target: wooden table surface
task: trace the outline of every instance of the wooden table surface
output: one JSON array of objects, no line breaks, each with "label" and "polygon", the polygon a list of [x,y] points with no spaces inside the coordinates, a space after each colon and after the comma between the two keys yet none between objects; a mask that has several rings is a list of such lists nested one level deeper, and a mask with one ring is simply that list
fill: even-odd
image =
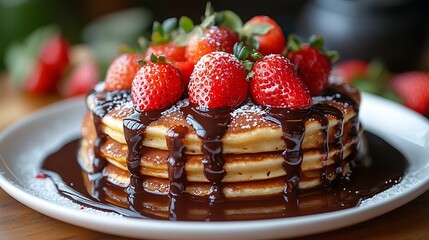
[{"label": "wooden table surface", "polygon": [[[371,220],[349,227],[321,234],[298,238],[302,240],[311,239],[387,239],[429,239],[429,191],[405,205],[391,212]],[[35,211],[23,205],[11,197],[0,188],[0,239],[114,239],[125,239],[123,238],[114,236],[89,230],[58,221]],[[48,96],[30,96],[20,93],[12,88],[5,80],[5,75],[0,76],[0,131],[5,128],[16,120],[48,104],[62,99],[56,95]]]}]

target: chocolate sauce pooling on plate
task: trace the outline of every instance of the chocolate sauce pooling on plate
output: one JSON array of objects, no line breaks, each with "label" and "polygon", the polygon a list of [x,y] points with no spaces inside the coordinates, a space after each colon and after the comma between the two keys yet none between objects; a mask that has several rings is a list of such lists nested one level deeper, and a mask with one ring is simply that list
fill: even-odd
[{"label": "chocolate sauce pooling on plate", "polygon": [[[365,133],[368,142],[369,156],[373,163],[369,166],[356,166],[348,182],[341,184],[334,184],[329,187],[300,193],[296,201],[285,202],[283,195],[276,196],[260,199],[252,199],[229,201],[225,201],[217,205],[217,210],[222,212],[223,219],[209,219],[205,214],[202,218],[198,212],[209,212],[210,208],[204,200],[194,199],[184,193],[180,199],[182,208],[174,209],[168,208],[170,201],[169,196],[146,193],[139,200],[139,210],[133,209],[127,199],[126,187],[115,186],[104,178],[100,181],[91,181],[89,175],[81,169],[77,159],[77,152],[79,148],[79,139],[72,141],[46,158],[42,168],[43,173],[52,178],[61,195],[84,206],[104,211],[117,213],[128,217],[197,221],[213,221],[250,220],[280,218],[307,215],[335,211],[355,207],[364,199],[371,197],[378,193],[387,189],[401,180],[407,168],[407,161],[401,153],[382,139],[370,133]],[[158,213],[150,211],[151,207],[143,207],[143,205],[153,206],[150,204],[166,205],[166,209],[159,208]],[[101,192],[95,197],[88,188],[96,189]],[[313,208],[312,203],[317,203]],[[170,218],[173,214],[176,218]]]}]

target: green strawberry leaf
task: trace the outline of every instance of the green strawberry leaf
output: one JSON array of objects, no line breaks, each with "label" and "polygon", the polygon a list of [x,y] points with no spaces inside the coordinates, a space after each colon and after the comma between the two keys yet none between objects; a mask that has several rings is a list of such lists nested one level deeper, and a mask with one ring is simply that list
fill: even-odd
[{"label": "green strawberry leaf", "polygon": [[177,26],[177,22],[178,22],[176,18],[170,18],[163,21],[162,26],[163,31],[167,38],[170,36],[168,36]]},{"label": "green strawberry leaf", "polygon": [[214,26],[216,21],[216,17],[215,15],[211,15],[205,18],[204,19],[201,23],[200,25],[203,29],[207,28],[211,26]]},{"label": "green strawberry leaf", "polygon": [[241,34],[246,36],[263,35],[267,34],[274,26],[270,25],[272,24],[264,23],[253,23],[249,24],[245,24],[242,29],[241,32]]},{"label": "green strawberry leaf", "polygon": [[240,17],[235,13],[229,10],[223,10],[225,11],[221,11],[219,14],[223,16],[222,20],[218,23],[218,26],[222,26],[230,29],[238,33],[243,26],[243,23]]},{"label": "green strawberry leaf", "polygon": [[324,41],[323,37],[322,37],[319,35],[313,34],[315,35],[311,35],[309,39],[309,45],[319,50],[321,50],[322,49],[324,45]]},{"label": "green strawberry leaf", "polygon": [[332,63],[333,63],[339,60],[340,58],[340,53],[339,55],[338,51],[332,50],[323,50],[325,49],[321,50],[322,54],[326,56],[331,62]]},{"label": "green strawberry leaf", "polygon": [[184,32],[188,33],[192,31],[194,27],[194,23],[193,22],[189,17],[183,16],[179,19],[179,26]]},{"label": "green strawberry leaf", "polygon": [[240,43],[235,43],[233,47],[233,51],[235,56],[240,60],[244,60],[248,58],[250,54],[251,51],[250,50],[247,46],[245,46],[243,42],[238,42]]},{"label": "green strawberry leaf", "polygon": [[302,44],[298,37],[294,34],[289,34],[287,42],[287,47],[289,52],[291,52],[296,51],[300,49]]}]

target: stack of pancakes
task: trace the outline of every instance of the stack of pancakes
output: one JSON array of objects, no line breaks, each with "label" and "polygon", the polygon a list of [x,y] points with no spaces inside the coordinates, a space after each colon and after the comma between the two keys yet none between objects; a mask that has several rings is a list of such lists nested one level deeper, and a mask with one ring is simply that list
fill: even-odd
[{"label": "stack of pancakes", "polygon": [[[284,193],[287,173],[284,167],[285,158],[281,155],[287,147],[283,137],[282,126],[266,118],[265,110],[249,101],[243,105],[231,112],[231,119],[226,132],[221,140],[223,149],[222,156],[225,162],[224,167],[226,174],[222,180],[224,196],[229,199],[254,198]],[[300,167],[299,182],[298,186],[300,190],[314,189],[351,173],[348,159],[355,155],[362,142],[362,129],[356,123],[358,112],[359,100],[358,93],[354,92],[342,92],[354,101],[354,105],[347,101],[333,100],[331,96],[314,98],[312,103],[320,103],[334,107],[343,113],[342,119],[325,112],[324,116],[328,122],[327,129],[315,118],[306,118],[304,136],[300,147],[303,157]],[[141,162],[141,174],[144,178],[143,187],[149,192],[160,194],[168,194],[169,190],[168,162],[169,154],[166,142],[166,132],[175,125],[185,125],[189,130],[184,139],[186,164],[186,187],[185,192],[193,196],[202,197],[209,195],[211,190],[211,183],[205,176],[203,162],[204,156],[201,151],[202,142],[182,112],[180,107],[188,105],[186,98],[163,112],[159,118],[148,125],[145,130],[144,147]],[[112,107],[97,123],[102,125],[96,126],[107,136],[100,148],[100,153],[107,161],[107,165],[103,171],[104,176],[112,183],[119,186],[128,186],[130,182],[130,174],[127,168],[127,154],[128,150],[123,129],[123,120],[134,112],[132,103],[126,101]],[[79,156],[82,168],[88,172],[93,172],[94,148],[94,143],[97,136],[91,111],[98,105],[96,93],[88,95],[87,102],[89,110],[83,121],[81,147]],[[326,169],[330,168],[341,169],[340,174],[331,174],[326,177]],[[340,149],[335,140],[340,132],[341,144]],[[341,132],[336,127],[339,123],[342,127]]]}]

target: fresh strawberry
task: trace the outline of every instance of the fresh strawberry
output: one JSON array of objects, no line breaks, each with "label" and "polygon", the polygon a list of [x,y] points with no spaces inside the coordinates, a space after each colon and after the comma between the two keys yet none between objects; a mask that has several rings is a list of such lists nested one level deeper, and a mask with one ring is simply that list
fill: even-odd
[{"label": "fresh strawberry", "polygon": [[186,46],[180,46],[174,43],[170,42],[168,43],[152,45],[147,49],[144,58],[149,61],[151,54],[158,56],[164,56],[167,62],[171,63],[171,64],[179,69],[182,75],[183,82],[186,89],[189,82],[189,79],[194,67],[194,64],[188,61],[185,57],[185,52]]},{"label": "fresh strawberry", "polygon": [[122,54],[114,59],[108,69],[105,80],[105,90],[110,91],[116,90],[131,89],[132,82],[137,72],[141,67],[138,61],[143,59],[143,56],[136,54]]},{"label": "fresh strawberry", "polygon": [[42,46],[39,55],[39,60],[44,63],[50,66],[54,70],[52,71],[57,71],[58,76],[60,77],[62,73],[69,63],[69,46],[68,42],[65,38],[58,34],[53,36],[45,41]]},{"label": "fresh strawberry", "polygon": [[194,68],[194,64],[192,62],[186,61],[179,61],[177,62],[171,62],[171,64],[179,69],[181,73],[182,79],[185,89],[186,92],[190,79],[190,77],[192,73]]},{"label": "fresh strawberry", "polygon": [[259,105],[283,108],[300,109],[305,109],[310,107],[312,103],[312,100],[307,89],[290,60],[278,54],[270,54],[255,62],[252,68],[253,75],[250,84],[250,93],[253,101]]},{"label": "fresh strawberry", "polygon": [[[325,90],[329,83],[329,77],[331,69],[331,60],[323,53],[323,38],[315,36],[310,39],[310,45],[302,45],[299,41],[294,35],[290,35],[289,40],[289,51],[288,56],[293,64],[295,65],[303,81],[306,85],[309,91],[312,96],[317,96]],[[335,56],[333,52],[332,57],[333,59]]]},{"label": "fresh strawberry", "polygon": [[23,87],[24,91],[29,93],[36,94],[41,94],[50,93],[55,91],[57,86],[57,82],[60,80],[57,71],[52,71],[51,65],[38,61],[31,67],[31,70],[27,76],[24,80],[24,84]]},{"label": "fresh strawberry", "polygon": [[332,75],[338,77],[342,81],[348,83],[352,83],[354,78],[364,78],[368,77],[368,62],[358,59],[351,59],[353,60],[348,60],[340,63],[334,66],[332,70]]},{"label": "fresh strawberry", "polygon": [[180,46],[174,43],[170,42],[169,43],[159,44],[155,44],[148,47],[145,54],[145,59],[149,60],[151,55],[153,54],[157,56],[165,56],[166,59],[172,61],[186,61],[185,54],[186,47],[184,46]]},{"label": "fresh strawberry", "polygon": [[412,71],[399,74],[395,76],[391,79],[391,86],[393,90],[399,95],[405,105],[415,111],[424,115],[429,116],[429,72]]},{"label": "fresh strawberry", "polygon": [[247,71],[238,59],[232,54],[224,52],[211,52],[202,57],[195,66],[190,79],[188,92],[189,100],[193,103],[203,107],[210,108],[232,107],[236,107],[246,100],[248,92],[248,83],[246,79]]},{"label": "fresh strawberry", "polygon": [[263,55],[274,54],[281,54],[285,49],[286,45],[286,41],[282,30],[280,26],[271,18],[267,16],[256,16],[251,19],[244,25],[242,34],[248,38],[254,38],[257,42],[256,46],[252,46],[257,50]]},{"label": "fresh strawberry", "polygon": [[45,94],[55,92],[63,74],[69,63],[69,45],[67,41],[61,34],[57,28],[53,26],[48,26],[36,30],[26,38],[24,42],[15,44],[8,48],[5,56],[5,60],[10,78],[13,81],[27,93],[38,94]]},{"label": "fresh strawberry", "polygon": [[188,60],[189,61],[195,64],[203,56],[208,53],[216,51],[224,51],[228,53],[232,53],[234,44],[239,41],[238,35],[232,31],[226,28],[214,26],[212,26],[206,29],[205,29],[202,35],[195,33],[192,35],[187,46],[185,55]]},{"label": "fresh strawberry", "polygon": [[132,83],[132,100],[135,106],[137,106],[139,110],[143,111],[158,110],[163,110],[169,107],[179,100],[183,93],[183,85],[180,73],[178,69],[170,64],[165,62],[165,59],[151,57],[152,61],[145,64],[137,73]]},{"label": "fresh strawberry", "polygon": [[93,61],[88,61],[81,63],[75,67],[65,81],[63,87],[62,85],[61,94],[65,97],[69,97],[81,95],[89,93],[94,87],[97,83],[99,79],[99,72],[97,64]]}]

